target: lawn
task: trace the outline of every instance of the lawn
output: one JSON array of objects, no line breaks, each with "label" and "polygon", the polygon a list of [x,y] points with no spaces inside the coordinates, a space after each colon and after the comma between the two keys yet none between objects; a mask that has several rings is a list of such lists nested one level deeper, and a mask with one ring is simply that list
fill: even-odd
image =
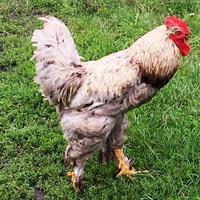
[{"label": "lawn", "polygon": [[[0,199],[5,200],[10,199],[14,200],[25,199],[61,199],[65,200],[84,199],[128,199],[167,199],[171,200],[178,199],[200,199],[200,81],[200,4],[198,0],[119,0],[0,0],[0,22],[1,26],[0,35],[0,148]],[[125,150],[128,157],[134,159],[134,165],[137,170],[148,169],[149,173],[138,175],[132,180],[125,178],[116,178],[117,169],[114,163],[104,166],[100,165],[95,154],[86,165],[85,182],[85,192],[80,194],[75,193],[66,174],[66,170],[63,165],[63,157],[66,145],[55,109],[44,101],[33,81],[35,70],[34,64],[31,60],[33,50],[30,40],[33,31],[42,25],[36,18],[45,15],[53,15],[61,19],[69,26],[81,55],[87,60],[97,59],[110,53],[127,47],[146,32],[163,23],[166,15],[176,15],[183,18],[189,24],[191,31],[191,52],[189,56],[183,59],[182,67],[168,85],[164,87],[152,101],[128,113],[130,123],[125,144]]]}]

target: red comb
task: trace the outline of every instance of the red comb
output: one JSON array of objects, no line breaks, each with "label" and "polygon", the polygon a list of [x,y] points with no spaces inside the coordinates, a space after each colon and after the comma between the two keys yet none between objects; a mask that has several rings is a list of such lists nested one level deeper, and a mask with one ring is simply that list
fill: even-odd
[{"label": "red comb", "polygon": [[167,27],[167,29],[174,27],[178,27],[176,26],[180,27],[185,34],[189,35],[190,32],[188,27],[186,23],[181,19],[176,17],[177,16],[168,16],[167,18],[166,16],[165,23]]}]

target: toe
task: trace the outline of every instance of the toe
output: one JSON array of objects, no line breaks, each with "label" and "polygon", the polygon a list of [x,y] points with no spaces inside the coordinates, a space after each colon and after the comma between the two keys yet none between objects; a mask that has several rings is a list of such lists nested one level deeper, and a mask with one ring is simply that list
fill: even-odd
[{"label": "toe", "polygon": [[125,176],[130,177],[135,175],[136,173],[137,175],[137,171],[133,168],[134,169],[129,170],[131,169],[121,169],[121,170],[117,176],[117,177],[121,176]]}]

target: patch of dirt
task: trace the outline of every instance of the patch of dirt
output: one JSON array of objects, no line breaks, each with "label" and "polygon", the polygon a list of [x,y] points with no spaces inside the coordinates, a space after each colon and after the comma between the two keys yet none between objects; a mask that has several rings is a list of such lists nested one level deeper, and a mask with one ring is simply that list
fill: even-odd
[{"label": "patch of dirt", "polygon": [[35,198],[33,199],[38,200],[44,200],[44,196],[45,198],[44,193],[43,189],[36,187],[34,188]]},{"label": "patch of dirt", "polygon": [[0,72],[3,72],[8,71],[14,68],[15,66],[16,68],[16,61],[9,61],[11,62],[0,63]]}]

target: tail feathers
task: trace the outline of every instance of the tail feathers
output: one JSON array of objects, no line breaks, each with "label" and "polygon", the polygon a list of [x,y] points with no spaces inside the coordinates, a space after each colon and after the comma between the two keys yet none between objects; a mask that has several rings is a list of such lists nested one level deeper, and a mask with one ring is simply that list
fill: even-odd
[{"label": "tail feathers", "polygon": [[51,57],[52,55],[57,56],[56,54],[59,54],[59,57],[56,58],[65,64],[69,64],[73,63],[77,65],[81,64],[80,63],[80,59],[78,53],[76,49],[76,46],[70,33],[70,32],[63,22],[62,22],[54,17],[43,17],[38,19],[44,21],[44,26],[42,30],[35,30],[33,34],[32,41],[34,46],[36,46],[37,50],[35,51],[35,55],[36,61],[41,61],[47,57],[44,58],[44,56],[48,56]]},{"label": "tail feathers", "polygon": [[36,62],[36,71],[35,82],[40,85],[40,89],[43,95],[48,99],[54,104],[58,104],[62,103],[64,106],[68,106],[72,97],[76,92],[81,85],[83,81],[83,77],[85,73],[84,68],[80,64],[80,60],[75,44],[67,27],[59,20],[53,17],[44,17],[39,19],[44,21],[44,25],[43,29],[34,31],[32,38],[33,45],[36,49],[33,56]]}]

